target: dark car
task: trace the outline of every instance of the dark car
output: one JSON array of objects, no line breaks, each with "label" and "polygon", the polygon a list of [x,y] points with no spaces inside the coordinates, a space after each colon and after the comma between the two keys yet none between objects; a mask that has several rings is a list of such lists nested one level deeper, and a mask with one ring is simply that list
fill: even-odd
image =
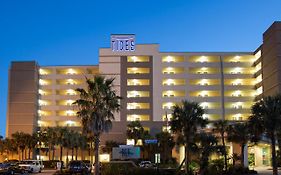
[{"label": "dark car", "polygon": [[1,164],[0,165],[0,174],[10,175],[19,174],[27,174],[27,170],[26,172],[23,168],[19,167],[18,163],[3,163]]},{"label": "dark car", "polygon": [[71,174],[78,174],[85,175],[90,174],[90,168],[82,161],[71,161],[68,165],[68,172]]}]

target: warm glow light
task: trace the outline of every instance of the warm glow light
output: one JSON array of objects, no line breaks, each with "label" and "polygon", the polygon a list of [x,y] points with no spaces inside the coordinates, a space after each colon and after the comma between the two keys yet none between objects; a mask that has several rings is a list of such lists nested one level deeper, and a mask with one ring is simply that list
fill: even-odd
[{"label": "warm glow light", "polygon": [[70,68],[70,69],[67,70],[67,74],[72,74],[70,75],[74,74],[78,73],[74,70]]},{"label": "warm glow light", "polygon": [[66,113],[67,116],[72,116],[76,113],[75,112],[71,110],[67,110]]},{"label": "warm glow light", "polygon": [[74,125],[75,122],[70,120],[69,120],[65,122],[67,123],[65,124],[70,125]]},{"label": "warm glow light", "polygon": [[166,62],[174,62],[174,58],[170,56],[167,56]]},{"label": "warm glow light", "polygon": [[99,154],[99,161],[102,162],[110,162],[110,154]]},{"label": "warm glow light", "polygon": [[74,102],[74,100],[67,100],[66,103],[66,105],[72,105]]},{"label": "warm glow light", "polygon": [[199,57],[200,58],[196,61],[198,62],[202,62],[201,63],[209,61],[207,60],[209,59],[205,56],[203,56]]},{"label": "warm glow light", "polygon": [[255,55],[256,60],[260,58],[261,56],[261,50],[259,50]]},{"label": "warm glow light", "polygon": [[135,144],[135,140],[133,139],[127,139],[126,141],[126,145],[130,145],[134,146]]},{"label": "warm glow light", "polygon": [[73,89],[69,89],[66,91],[67,95],[75,95],[76,93]]},{"label": "warm glow light", "polygon": [[130,57],[132,58],[133,62],[137,62],[138,60],[139,59],[135,56]]},{"label": "warm glow light", "polygon": [[200,103],[200,106],[204,109],[208,109],[209,107],[209,103],[205,102],[201,102],[203,103]]}]

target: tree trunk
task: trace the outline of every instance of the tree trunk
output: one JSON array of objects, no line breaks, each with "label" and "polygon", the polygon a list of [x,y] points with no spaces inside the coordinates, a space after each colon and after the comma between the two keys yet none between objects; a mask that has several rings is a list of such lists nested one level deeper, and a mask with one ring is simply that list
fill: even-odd
[{"label": "tree trunk", "polygon": [[48,155],[50,161],[51,159],[51,149],[52,151],[51,145],[49,145],[48,150]]},{"label": "tree trunk", "polygon": [[53,151],[52,160],[54,160],[55,156],[55,147],[52,147]]},{"label": "tree trunk", "polygon": [[241,162],[241,166],[244,167],[244,149],[245,145],[243,142],[241,145],[241,157],[240,158]]},{"label": "tree trunk", "polygon": [[188,174],[189,172],[189,152],[187,143],[186,142],[185,151],[185,174]]},{"label": "tree trunk", "polygon": [[74,148],[72,148],[71,152],[72,150],[72,154],[71,157],[72,155],[71,159],[73,162],[74,158],[73,160],[74,154]]},{"label": "tree trunk", "polygon": [[225,149],[224,152],[224,163],[225,171],[229,170],[228,169],[227,160],[227,152],[225,142],[224,133],[221,134],[223,147]]},{"label": "tree trunk", "polygon": [[24,160],[24,149],[20,150],[22,151],[22,160]]},{"label": "tree trunk", "polygon": [[274,134],[271,134],[271,142],[272,156],[272,161],[273,175],[278,175],[277,163],[276,158],[276,148],[275,150],[276,143],[276,139]]},{"label": "tree trunk", "polygon": [[19,160],[21,160],[20,149],[18,149],[18,152]]},{"label": "tree trunk", "polygon": [[70,149],[66,148],[66,165],[68,165],[69,160],[68,156],[69,152],[69,150]]},{"label": "tree trunk", "polygon": [[61,144],[60,149],[60,160],[61,164],[60,171],[62,172],[63,163],[62,158],[63,148]]},{"label": "tree trunk", "polygon": [[31,152],[31,148],[29,148],[28,151],[28,159],[32,159],[30,158]]},{"label": "tree trunk", "polygon": [[95,146],[94,144],[95,148],[94,146],[95,155],[95,175],[99,175],[100,173],[99,158],[99,145],[100,139],[99,141],[99,136],[96,136],[95,140],[94,141]]},{"label": "tree trunk", "polygon": [[91,164],[93,164],[93,160],[92,151],[92,142],[90,142],[90,146],[89,151],[90,160]]},{"label": "tree trunk", "polygon": [[[75,160],[77,160],[78,152],[78,148],[75,148]],[[81,160],[82,160],[82,159],[81,158]]]}]

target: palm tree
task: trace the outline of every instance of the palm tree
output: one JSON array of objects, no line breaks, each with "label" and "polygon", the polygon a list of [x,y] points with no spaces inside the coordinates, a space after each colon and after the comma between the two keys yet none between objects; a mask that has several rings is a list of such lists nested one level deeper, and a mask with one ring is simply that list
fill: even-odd
[{"label": "palm tree", "polygon": [[38,138],[36,133],[32,134],[33,135],[27,134],[26,137],[26,144],[28,145],[26,145],[28,149],[28,159],[31,159],[31,150],[35,148],[37,144]]},{"label": "palm tree", "polygon": [[133,139],[135,143],[135,145],[137,144],[138,140],[143,139],[144,133],[145,131],[142,125],[139,121],[134,121],[130,122],[127,126],[127,129],[126,134],[128,139]]},{"label": "palm tree", "polygon": [[172,150],[175,145],[175,143],[171,134],[167,132],[159,132],[161,133],[157,133],[156,136],[158,143],[158,148],[161,152],[163,157],[162,159],[165,164],[169,159],[170,159],[172,154]]},{"label": "palm tree", "polygon": [[52,156],[52,160],[54,160],[55,154],[55,146],[57,143],[57,139],[58,141],[56,129],[57,128],[49,127],[47,128],[43,131],[44,135],[42,136],[46,137],[42,140],[45,141],[46,145],[48,145],[49,155],[49,160],[51,160],[51,150],[53,151]]},{"label": "palm tree", "polygon": [[278,130],[280,130],[281,120],[280,113],[281,115],[281,95],[279,94],[280,95],[272,96],[264,97],[264,98],[256,102],[252,107],[252,114],[249,119],[249,124],[252,128],[252,132],[255,136],[255,138],[261,139],[261,137],[263,133],[270,139],[271,143],[272,163],[273,171],[273,175],[277,175],[278,173],[276,157],[276,135]]},{"label": "palm tree", "polygon": [[219,153],[223,150],[223,146],[219,145],[216,137],[209,133],[202,132],[198,134],[197,133],[196,140],[195,150],[199,153],[200,157],[199,163],[200,167],[200,174],[202,175],[209,174],[206,172],[209,164],[209,157],[214,153]]},{"label": "palm tree", "polygon": [[114,147],[118,147],[118,146],[123,144],[121,143],[119,143],[115,141],[111,140],[108,141],[107,142],[106,140],[105,145],[103,149],[103,152],[110,154],[112,153],[113,146]]},{"label": "palm tree", "polygon": [[251,137],[248,124],[246,123],[234,123],[236,124],[229,125],[227,133],[228,133],[227,139],[232,142],[240,144],[241,152],[240,161],[241,159],[241,165],[244,166],[244,153],[245,147],[247,144],[249,140],[250,142]]},{"label": "palm tree", "polygon": [[56,127],[55,129],[54,127],[56,134],[56,144],[59,145],[60,149],[60,160],[62,163],[63,149],[63,148],[65,144],[66,135],[68,131],[69,130],[65,127]]},{"label": "palm tree", "polygon": [[226,120],[219,120],[214,123],[214,131],[218,133],[219,133],[221,139],[222,145],[224,149],[223,151],[224,159],[224,168],[226,172],[228,168],[227,159],[227,151],[225,141],[225,134],[227,133],[228,123]]},{"label": "palm tree", "polygon": [[190,151],[191,145],[193,145],[195,141],[194,140],[197,130],[198,131],[199,127],[205,127],[207,123],[207,120],[206,120],[202,117],[204,113],[204,110],[198,103],[185,100],[180,105],[176,105],[173,107],[172,114],[172,118],[170,122],[171,130],[171,131],[177,135],[177,142],[180,144],[184,144],[185,150],[185,173],[189,173],[189,161]]},{"label": "palm tree", "polygon": [[10,153],[11,153],[11,157],[13,160],[13,153],[16,153],[18,150],[16,143],[14,139],[5,138],[3,141],[3,148],[6,153],[8,158],[10,157]]},{"label": "palm tree", "polygon": [[[17,146],[19,157],[19,159],[23,160],[24,158],[24,151],[26,147],[26,134],[22,132],[16,132],[12,134],[12,138],[14,139]],[[22,153],[22,157],[20,157],[20,152]]]},{"label": "palm tree", "polygon": [[81,119],[83,127],[84,132],[91,133],[94,137],[94,142],[95,148],[94,146],[95,156],[95,174],[98,175],[99,173],[99,151],[100,137],[102,133],[107,132],[112,128],[112,120],[114,120],[114,113],[119,111],[120,107],[120,101],[121,97],[118,96],[113,88],[113,84],[114,78],[107,79],[102,76],[95,76],[93,80],[86,78],[87,89],[83,89],[79,88],[75,90],[80,94],[80,98],[73,103],[78,106],[77,116]]}]

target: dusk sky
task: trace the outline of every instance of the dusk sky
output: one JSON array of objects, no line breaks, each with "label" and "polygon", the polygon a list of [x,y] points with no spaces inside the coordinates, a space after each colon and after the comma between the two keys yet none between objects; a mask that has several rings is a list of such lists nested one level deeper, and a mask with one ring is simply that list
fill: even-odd
[{"label": "dusk sky", "polygon": [[35,60],[41,65],[85,65],[98,64],[98,48],[110,46],[110,34],[118,33],[131,33],[136,34],[136,43],[160,43],[160,51],[254,51],[262,42],[262,33],[275,21],[281,21],[281,0],[275,0],[161,0],[142,0],[138,1],[130,0],[123,1],[97,0],[51,0],[45,1],[33,0],[0,0],[0,81],[0,112],[1,116],[0,127],[0,135],[5,135],[8,80],[8,71],[11,61],[30,60]]}]

